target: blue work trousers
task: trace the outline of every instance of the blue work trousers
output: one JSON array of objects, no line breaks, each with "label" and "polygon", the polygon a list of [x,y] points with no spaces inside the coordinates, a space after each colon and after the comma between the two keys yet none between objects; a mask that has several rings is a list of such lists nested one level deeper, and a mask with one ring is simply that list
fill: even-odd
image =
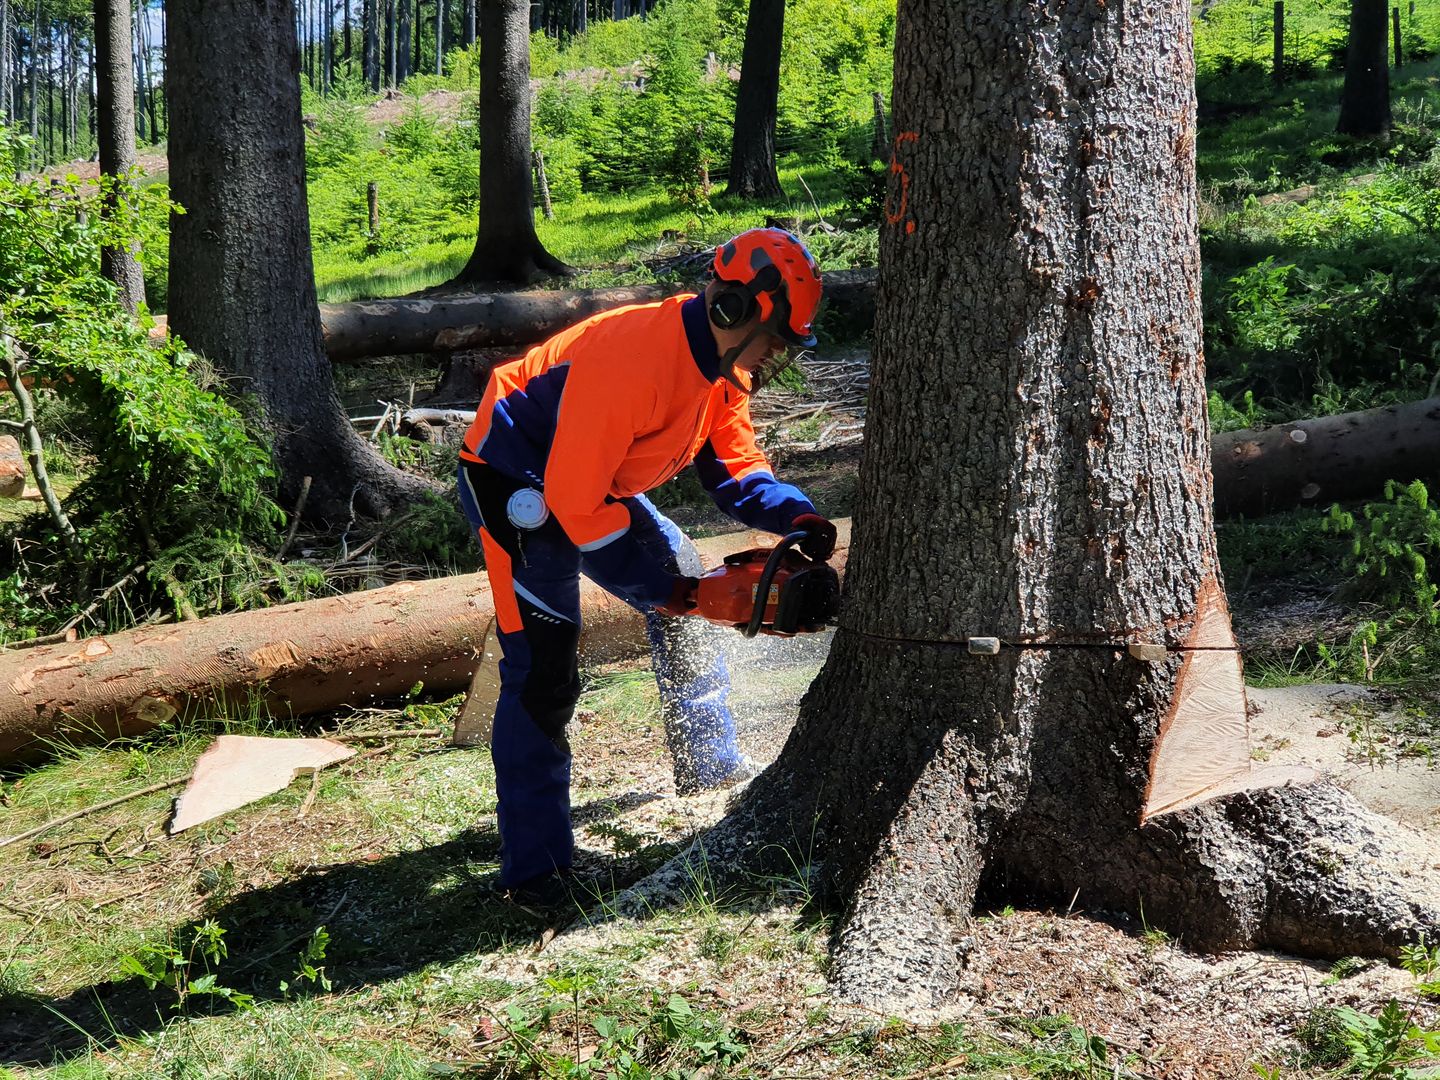
[{"label": "blue work trousers", "polygon": [[[644,614],[677,788],[689,792],[722,782],[741,765],[729,704],[729,674],[715,639],[719,632],[697,618],[664,616],[632,594],[633,584],[601,577],[552,516],[536,529],[516,528],[505,513],[509,498],[522,484],[488,466],[461,462],[458,478],[462,506],[484,549],[502,650],[501,690],[496,709],[491,746],[497,785],[502,885],[510,887],[570,866],[573,846],[569,796],[571,753],[564,733],[580,693],[577,652],[580,629],[579,576],[581,572]],[[624,499],[640,536],[671,573],[701,574],[698,553],[681,531],[642,496]]]}]

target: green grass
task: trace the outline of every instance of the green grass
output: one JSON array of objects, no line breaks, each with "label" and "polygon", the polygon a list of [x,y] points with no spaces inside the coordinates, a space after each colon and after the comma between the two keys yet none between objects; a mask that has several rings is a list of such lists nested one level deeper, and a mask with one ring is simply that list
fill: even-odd
[{"label": "green grass", "polygon": [[[703,247],[762,223],[771,215],[811,223],[818,217],[839,218],[845,205],[841,178],[820,167],[791,160],[780,169],[781,184],[790,197],[779,203],[750,203],[715,195],[709,212],[696,212],[659,186],[611,195],[585,193],[555,204],[555,218],[550,221],[537,214],[537,233],[547,250],[583,272],[574,285],[588,288],[655,280],[641,265],[642,260],[675,250],[678,241]],[[462,269],[474,246],[475,220],[458,216],[446,219],[448,236],[401,250],[357,257],[353,245],[315,249],[317,287],[322,301],[331,302],[411,293],[449,281]],[[816,195],[813,205],[800,180]]]}]

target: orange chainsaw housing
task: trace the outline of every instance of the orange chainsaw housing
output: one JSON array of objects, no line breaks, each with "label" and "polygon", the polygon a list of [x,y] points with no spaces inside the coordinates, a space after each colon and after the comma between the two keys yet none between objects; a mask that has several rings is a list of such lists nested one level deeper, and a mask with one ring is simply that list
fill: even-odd
[{"label": "orange chainsaw housing", "polygon": [[[827,564],[813,561],[795,551],[787,551],[770,584],[760,629],[762,633],[786,636],[823,629],[837,615],[839,603],[839,582],[837,572]],[[696,613],[713,623],[743,629],[749,624],[756,606],[759,580],[772,549],[756,548],[726,556],[722,566],[700,578],[696,594]]]}]

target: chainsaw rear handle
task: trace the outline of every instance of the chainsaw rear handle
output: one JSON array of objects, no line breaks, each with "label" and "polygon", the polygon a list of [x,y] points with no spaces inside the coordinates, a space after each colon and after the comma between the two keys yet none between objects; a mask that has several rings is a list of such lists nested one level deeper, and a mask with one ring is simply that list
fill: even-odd
[{"label": "chainsaw rear handle", "polygon": [[810,534],[805,530],[799,530],[787,534],[776,544],[768,557],[757,584],[755,594],[755,605],[748,624],[741,631],[744,637],[753,638],[758,634],[763,624],[771,585],[774,577],[782,562],[787,551]]}]

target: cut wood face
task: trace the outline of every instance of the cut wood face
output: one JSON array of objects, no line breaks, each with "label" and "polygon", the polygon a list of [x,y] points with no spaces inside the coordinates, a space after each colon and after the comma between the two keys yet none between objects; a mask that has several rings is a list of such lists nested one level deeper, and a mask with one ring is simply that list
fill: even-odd
[{"label": "cut wood face", "polygon": [[1188,651],[1176,681],[1171,707],[1162,725],[1151,762],[1150,778],[1141,823],[1159,814],[1176,811],[1229,793],[1315,779],[1312,770],[1296,767],[1252,769],[1248,708],[1241,663],[1224,594],[1213,575],[1200,590],[1195,621],[1185,645]]},{"label": "cut wood face", "polygon": [[167,832],[172,835],[284,789],[298,776],[345,759],[356,753],[352,748],[328,739],[285,739],[242,736],[220,736],[199,758],[191,778],[179,799]]},{"label": "cut wood face", "polygon": [[17,439],[9,435],[0,435],[0,498],[22,498],[26,488],[26,471],[25,462]]}]

